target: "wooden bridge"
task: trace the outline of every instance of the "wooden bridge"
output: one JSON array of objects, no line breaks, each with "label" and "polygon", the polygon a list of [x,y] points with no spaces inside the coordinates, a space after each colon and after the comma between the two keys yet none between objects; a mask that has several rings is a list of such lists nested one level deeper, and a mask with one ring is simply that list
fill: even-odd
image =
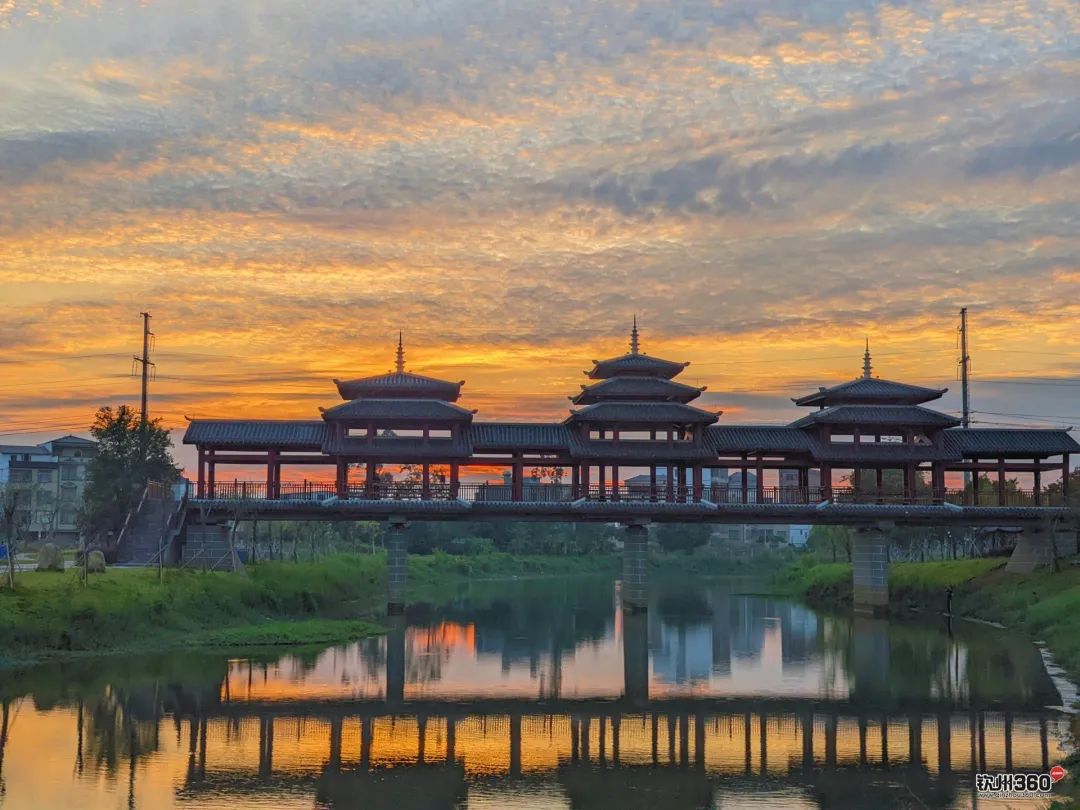
[{"label": "wooden bridge", "polygon": [[[192,419],[183,442],[197,447],[198,475],[185,500],[186,528],[181,540],[189,557],[203,546],[222,548],[221,524],[241,520],[381,520],[390,524],[390,606],[400,609],[404,582],[404,525],[417,520],[514,520],[622,522],[627,526],[623,583],[628,605],[644,605],[646,526],[653,522],[839,524],[861,529],[855,552],[856,604],[873,609],[885,605],[887,556],[881,530],[897,525],[1014,527],[1026,530],[1012,568],[1028,570],[1076,549],[1075,533],[1056,533],[1067,513],[1070,454],[1080,453],[1080,445],[1064,430],[961,429],[957,418],[924,406],[945,391],[873,377],[868,348],[860,377],[793,400],[810,412],[786,425],[719,424],[720,415],[688,404],[706,390],[673,380],[688,366],[642,353],[635,324],[628,353],[594,363],[567,419],[548,423],[480,421],[457,403],[463,385],[407,372],[400,339],[395,372],[336,383],[342,403],[323,410],[319,420]],[[220,480],[219,470],[225,465],[266,471],[258,481]],[[290,481],[282,471],[322,467],[333,474]]]}]

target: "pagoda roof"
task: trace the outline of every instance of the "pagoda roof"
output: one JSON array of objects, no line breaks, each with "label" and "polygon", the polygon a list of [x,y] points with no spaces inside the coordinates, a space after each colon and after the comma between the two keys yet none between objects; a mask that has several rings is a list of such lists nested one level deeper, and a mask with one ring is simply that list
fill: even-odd
[{"label": "pagoda roof", "polygon": [[976,457],[980,456],[1030,458],[1035,454],[1046,456],[1080,452],[1080,444],[1064,429],[1041,429],[1033,428],[1011,429],[958,428],[944,431],[943,435],[945,445],[954,448],[965,457]]},{"label": "pagoda roof", "polygon": [[435,399],[376,398],[363,398],[349,401],[322,411],[323,419],[329,421],[365,421],[369,420],[390,421],[433,421],[468,422],[472,420],[473,412],[451,403]]},{"label": "pagoda roof", "polygon": [[582,387],[582,391],[571,399],[575,404],[586,405],[608,400],[632,400],[688,402],[699,396],[705,389],[682,384],[666,378],[617,376],[608,378],[594,384]]},{"label": "pagoda roof", "polygon": [[688,366],[690,362],[675,362],[632,351],[618,357],[594,362],[594,368],[586,373],[590,379],[605,379],[622,376],[649,377],[656,377],[664,379],[671,379],[680,373]]},{"label": "pagoda roof", "polygon": [[454,382],[446,381],[422,375],[402,371],[344,381],[333,379],[343,400],[349,401],[361,398],[428,398],[453,402],[459,398],[464,381]]},{"label": "pagoda roof", "polygon": [[473,422],[466,432],[478,452],[487,452],[508,449],[566,450],[570,443],[570,429],[563,424],[547,423]]},{"label": "pagoda roof", "polygon": [[803,428],[818,424],[860,425],[858,424],[904,427],[954,427],[960,423],[960,419],[917,405],[836,405],[813,412],[792,423],[791,427]]},{"label": "pagoda roof", "polygon": [[571,411],[571,415],[565,422],[594,422],[614,424],[643,424],[647,423],[682,424],[710,424],[717,421],[718,415],[686,404],[674,402],[624,401],[604,401],[589,405],[579,410]]},{"label": "pagoda roof", "polygon": [[915,405],[940,398],[948,389],[936,389],[876,378],[861,377],[829,388],[823,388],[816,392],[793,400],[797,406],[824,406],[854,404],[908,404]]},{"label": "pagoda roof", "polygon": [[195,444],[210,448],[235,449],[259,449],[270,447],[297,450],[319,450],[328,434],[328,427],[324,421],[300,420],[247,420],[195,419],[190,421],[182,441],[186,444]]},{"label": "pagoda roof", "polygon": [[770,453],[810,452],[814,445],[814,438],[805,431],[789,426],[724,425],[708,427],[704,433],[705,444],[719,454],[725,454],[733,452],[744,453]]}]

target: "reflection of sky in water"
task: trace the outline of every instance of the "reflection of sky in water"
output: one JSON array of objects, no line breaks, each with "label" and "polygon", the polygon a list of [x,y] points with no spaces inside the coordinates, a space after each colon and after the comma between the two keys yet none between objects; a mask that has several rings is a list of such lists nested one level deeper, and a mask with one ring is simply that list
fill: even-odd
[{"label": "reflection of sky in water", "polygon": [[[1067,721],[1040,708],[1052,693],[1032,645],[1011,635],[963,626],[952,636],[929,627],[821,615],[783,601],[735,595],[715,586],[684,594],[657,594],[646,615],[624,616],[609,588],[563,582],[560,586],[518,586],[446,606],[415,611],[386,636],[307,655],[289,654],[260,663],[184,654],[150,662],[109,659],[81,674],[70,664],[46,669],[25,681],[40,691],[9,704],[9,733],[2,760],[3,810],[30,808],[312,808],[502,810],[634,810],[633,797],[651,807],[701,807],[692,797],[711,796],[711,807],[809,808],[839,806],[845,793],[884,807],[902,775],[927,807],[969,808],[971,770],[1040,769],[1044,758],[1059,760]],[[942,707],[909,714],[875,707],[936,698],[946,698]],[[634,701],[634,650],[647,668],[648,703]],[[383,703],[394,671],[402,673],[404,703]],[[1000,707],[970,714],[967,699]]]},{"label": "reflection of sky in water", "polygon": [[[817,639],[822,626],[813,612],[800,606],[757,599],[725,597],[709,616],[674,622],[650,613],[646,627],[650,664],[650,694],[655,696],[689,694],[704,696],[776,695],[810,697],[846,694],[849,684],[842,667],[829,662]],[[432,625],[410,626],[405,630],[405,697],[411,699],[482,697],[616,697],[624,688],[623,636],[626,628],[618,611],[605,626],[604,638],[578,642],[571,651],[557,654],[536,647],[524,653],[528,639],[506,637],[477,626],[444,620]],[[301,693],[308,698],[381,698],[386,694],[385,663],[392,635],[322,652],[313,664],[286,657],[249,678],[248,663],[238,660],[230,667],[230,694],[233,699],[284,700]],[[507,655],[507,646],[519,648],[519,655]]]}]

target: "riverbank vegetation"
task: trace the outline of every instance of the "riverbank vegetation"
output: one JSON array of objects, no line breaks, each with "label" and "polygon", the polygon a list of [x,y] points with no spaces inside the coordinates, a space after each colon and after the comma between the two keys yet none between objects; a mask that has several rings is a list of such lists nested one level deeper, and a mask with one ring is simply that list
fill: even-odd
[{"label": "riverbank vegetation", "polygon": [[[983,559],[949,560],[920,563],[892,563],[889,574],[889,607],[894,612],[949,612],[954,615],[998,623],[1020,629],[1035,639],[1045,641],[1057,661],[1075,681],[1080,680],[1080,567],[1065,563],[1060,571],[1047,570],[1025,575],[1005,574],[1005,557]],[[811,555],[782,570],[776,581],[778,589],[817,606],[838,608],[851,606],[852,598],[852,573],[850,564],[823,562]]]},{"label": "riverbank vegetation", "polygon": [[[0,591],[0,660],[24,660],[48,654],[267,642],[279,636],[294,644],[325,641],[353,638],[363,629],[348,622],[301,627],[284,625],[302,620],[345,616],[358,621],[378,622],[385,597],[385,556],[378,554],[335,554],[300,562],[261,562],[247,567],[247,576],[186,570],[166,570],[161,581],[155,569],[113,568],[82,583],[77,571],[23,573],[15,591]],[[537,557],[496,553],[462,556],[435,554],[409,557],[410,588],[421,595],[437,596],[442,589],[476,579],[507,577],[583,574],[615,570],[618,556]]]}]

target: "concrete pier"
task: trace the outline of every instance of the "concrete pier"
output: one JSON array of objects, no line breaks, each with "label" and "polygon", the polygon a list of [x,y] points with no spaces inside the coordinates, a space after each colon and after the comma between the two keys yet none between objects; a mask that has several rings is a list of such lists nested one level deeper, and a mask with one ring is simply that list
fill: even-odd
[{"label": "concrete pier", "polygon": [[390,615],[399,615],[404,611],[407,576],[406,562],[407,554],[406,532],[408,525],[404,519],[391,518],[388,525],[386,544],[388,554],[387,565],[387,610]]},{"label": "concrete pier", "polygon": [[632,612],[645,610],[647,606],[647,597],[648,575],[647,571],[648,543],[647,522],[633,522],[626,525],[623,553],[622,602],[623,609]]},{"label": "concrete pier", "polygon": [[888,565],[887,542],[883,531],[878,528],[862,528],[856,532],[852,557],[853,561],[853,599],[855,611],[860,613],[877,614],[886,612],[888,605]]}]

